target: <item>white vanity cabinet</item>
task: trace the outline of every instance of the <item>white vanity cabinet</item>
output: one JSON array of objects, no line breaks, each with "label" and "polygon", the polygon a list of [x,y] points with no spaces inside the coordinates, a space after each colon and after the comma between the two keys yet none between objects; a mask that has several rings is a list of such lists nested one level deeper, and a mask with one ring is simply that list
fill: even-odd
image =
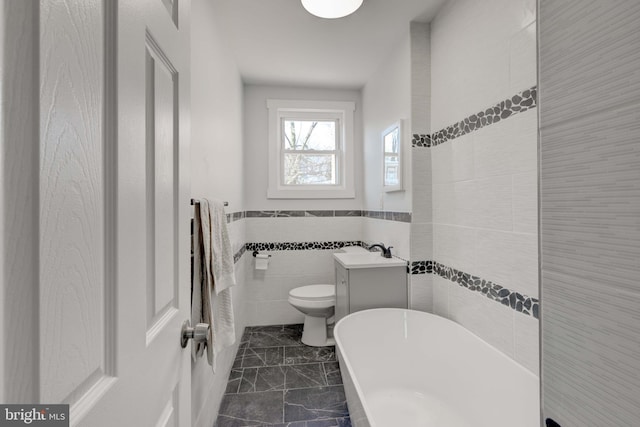
[{"label": "white vanity cabinet", "polygon": [[362,310],[374,308],[408,308],[407,266],[404,261],[397,259],[386,259],[375,253],[365,254],[369,256],[356,257],[338,253],[334,254],[335,262],[336,294],[335,316],[337,321],[348,314]]}]

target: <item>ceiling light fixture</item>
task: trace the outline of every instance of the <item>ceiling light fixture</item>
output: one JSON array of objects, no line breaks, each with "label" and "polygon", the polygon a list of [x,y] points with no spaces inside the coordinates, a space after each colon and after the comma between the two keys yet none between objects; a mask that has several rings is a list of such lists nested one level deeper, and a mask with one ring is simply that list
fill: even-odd
[{"label": "ceiling light fixture", "polygon": [[362,5],[363,0],[301,0],[303,7],[310,13],[321,18],[332,19],[344,17],[353,13]]}]

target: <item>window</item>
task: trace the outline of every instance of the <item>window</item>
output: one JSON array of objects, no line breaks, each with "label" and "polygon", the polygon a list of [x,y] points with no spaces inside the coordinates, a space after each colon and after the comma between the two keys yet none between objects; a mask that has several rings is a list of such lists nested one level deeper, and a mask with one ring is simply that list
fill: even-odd
[{"label": "window", "polygon": [[355,104],[350,102],[301,101],[269,100],[267,104],[269,112],[269,181],[268,198],[355,198],[353,180],[353,115]]},{"label": "window", "polygon": [[401,138],[402,132],[402,122],[399,121],[382,132],[383,159],[383,189],[387,192],[402,190],[402,152],[401,148],[402,144]]},{"label": "window", "polygon": [[338,182],[337,171],[341,159],[340,141],[335,131],[340,128],[339,120],[322,119],[315,117],[284,117],[280,120],[282,140],[282,158],[283,170],[282,185],[334,185]]}]

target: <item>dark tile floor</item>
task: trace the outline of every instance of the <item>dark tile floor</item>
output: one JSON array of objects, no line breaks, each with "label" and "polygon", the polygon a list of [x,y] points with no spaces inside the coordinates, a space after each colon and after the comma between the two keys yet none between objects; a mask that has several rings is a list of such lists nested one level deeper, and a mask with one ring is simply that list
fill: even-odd
[{"label": "dark tile floor", "polygon": [[302,325],[279,325],[246,328],[228,382],[215,427],[351,427],[344,390],[334,347],[308,347],[301,343]]}]

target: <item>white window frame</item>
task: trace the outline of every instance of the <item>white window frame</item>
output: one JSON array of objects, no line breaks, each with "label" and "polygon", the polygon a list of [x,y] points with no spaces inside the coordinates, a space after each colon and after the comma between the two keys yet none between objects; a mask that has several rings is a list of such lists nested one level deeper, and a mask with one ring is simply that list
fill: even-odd
[{"label": "white window frame", "polygon": [[[403,191],[403,177],[404,173],[403,154],[403,125],[402,120],[399,120],[384,130],[381,135],[382,149],[382,185],[385,192]],[[386,157],[394,156],[398,158],[397,174],[398,176],[398,184],[394,185],[388,185],[386,182]],[[387,152],[385,148],[385,136],[394,131],[397,127],[398,133],[398,151],[395,153]]]},{"label": "white window frame", "polygon": [[[269,122],[269,183],[267,194],[268,199],[316,199],[355,198],[354,171],[354,116],[355,102],[329,101],[282,100],[275,100],[269,99],[267,103]],[[336,177],[337,183],[333,185],[287,185],[283,184],[284,170],[284,149],[282,143],[282,127],[283,119],[293,119],[314,120],[336,120],[339,126],[336,130],[337,147],[338,153],[336,157]]]}]

